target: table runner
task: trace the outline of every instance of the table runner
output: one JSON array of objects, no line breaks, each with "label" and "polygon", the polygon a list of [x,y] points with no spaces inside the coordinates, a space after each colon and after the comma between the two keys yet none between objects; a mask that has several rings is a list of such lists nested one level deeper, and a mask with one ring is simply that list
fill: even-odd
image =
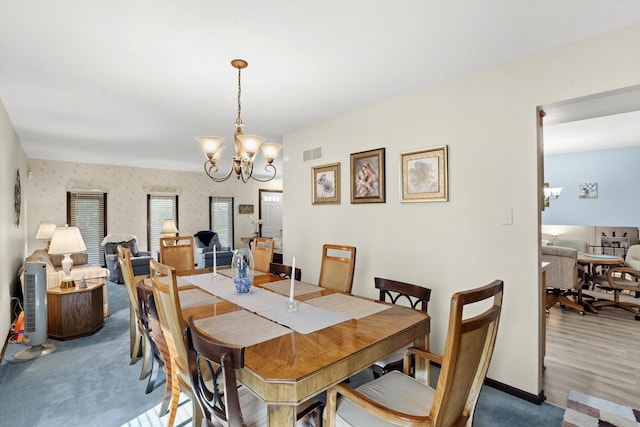
[{"label": "table runner", "polygon": [[315,298],[305,301],[309,304],[329,310],[333,312],[341,313],[354,319],[359,319],[390,308],[391,306],[374,301],[367,300],[344,294],[336,293]]},{"label": "table runner", "polygon": [[[286,279],[281,281],[264,284],[260,285],[263,287],[277,293],[288,297],[290,292],[290,287],[291,279]],[[294,283],[294,296],[299,296],[315,292],[321,291],[323,289],[316,285],[311,284],[295,280]]]},{"label": "table runner", "polygon": [[190,288],[192,289],[183,290],[179,291],[180,305],[182,309],[186,309],[196,307],[208,305],[215,304],[223,300],[213,295],[198,288]]},{"label": "table runner", "polygon": [[218,340],[227,343],[246,347],[288,334],[293,331],[285,327],[252,313],[243,310],[239,310],[217,316],[195,320],[194,322],[197,327]]},{"label": "table runner", "polygon": [[289,298],[260,288],[252,287],[251,292],[247,294],[237,294],[232,279],[227,278],[215,281],[210,273],[201,275],[183,276],[189,282],[217,296],[240,306],[246,309],[303,334],[307,334],[350,320],[349,316],[298,301],[298,311],[292,313],[286,312],[286,302]]}]

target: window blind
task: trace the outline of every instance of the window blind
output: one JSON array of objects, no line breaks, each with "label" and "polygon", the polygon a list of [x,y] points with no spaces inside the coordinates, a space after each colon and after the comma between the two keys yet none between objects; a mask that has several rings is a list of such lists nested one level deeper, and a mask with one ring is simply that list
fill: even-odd
[{"label": "window blind", "polygon": [[100,245],[106,234],[106,209],[107,193],[89,192],[67,192],[67,224],[78,227],[82,235],[85,245],[87,248],[88,261],[90,265],[105,265],[104,258],[104,248]]},{"label": "window blind", "polygon": [[234,234],[233,197],[218,196],[210,197],[210,229],[218,233],[218,236],[222,246],[227,246],[233,249],[234,247]]},{"label": "window blind", "polygon": [[159,250],[159,239],[163,236],[161,232],[163,225],[165,219],[174,219],[179,231],[178,214],[178,196],[148,195],[147,200],[148,209],[147,216],[147,235],[148,237],[147,246],[154,258]]}]

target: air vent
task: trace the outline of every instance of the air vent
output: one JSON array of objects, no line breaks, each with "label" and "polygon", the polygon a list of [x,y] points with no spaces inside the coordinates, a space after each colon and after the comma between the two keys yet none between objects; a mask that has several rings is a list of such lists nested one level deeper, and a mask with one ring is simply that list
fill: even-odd
[{"label": "air vent", "polygon": [[303,151],[303,161],[310,161],[315,160],[322,159],[323,153],[322,147],[317,147],[319,148],[315,148]]}]

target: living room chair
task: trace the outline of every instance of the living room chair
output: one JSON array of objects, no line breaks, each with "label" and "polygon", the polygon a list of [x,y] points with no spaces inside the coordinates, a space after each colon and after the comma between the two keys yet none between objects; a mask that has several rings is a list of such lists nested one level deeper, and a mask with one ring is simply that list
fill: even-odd
[{"label": "living room chair", "polygon": [[202,413],[194,395],[191,383],[187,359],[187,353],[184,338],[185,323],[183,319],[178,292],[175,269],[151,259],[150,266],[154,298],[163,335],[168,346],[171,366],[172,386],[171,400],[166,427],[172,427],[177,413],[179,397],[181,391],[188,395],[192,403],[193,411],[193,426],[201,426]]},{"label": "living room chair", "polygon": [[[117,246],[117,252],[118,258],[124,282],[129,299],[130,307],[130,364],[134,364],[141,354],[143,359],[140,375],[140,381],[150,375],[153,365],[152,357],[149,344],[147,340],[141,320],[139,308],[138,294],[135,288],[135,279],[133,275],[131,264],[131,254],[130,250],[122,246]],[[151,369],[148,368],[151,363]]]},{"label": "living room chair", "polygon": [[550,264],[546,273],[546,286],[545,307],[548,313],[551,308],[556,304],[560,304],[561,307],[568,307],[577,310],[580,314],[584,315],[584,308],[580,303],[582,295],[582,281],[578,281],[578,269],[577,256],[578,252],[576,249],[557,246],[543,246],[541,250],[542,257],[541,260]]},{"label": "living room chair", "polygon": [[[230,427],[237,427],[252,426],[261,427],[267,425],[267,406],[245,387],[237,385],[236,370],[243,369],[245,348],[221,342],[209,337],[200,331],[195,325],[192,316],[188,321],[185,338],[188,357],[189,369],[195,395],[202,409],[204,418],[208,427],[224,425]],[[297,424],[301,426],[322,426],[323,403],[318,400],[312,399],[298,406]]]},{"label": "living room chair", "polygon": [[160,238],[160,259],[162,264],[173,267],[177,276],[188,275],[193,275],[195,271],[194,246],[194,240],[193,236],[171,236]]},{"label": "living room chair", "polygon": [[640,304],[631,302],[621,301],[620,294],[624,291],[632,291],[636,296],[640,289],[640,245],[633,245],[629,247],[626,255],[624,265],[611,267],[606,273],[597,276],[593,279],[597,286],[603,289],[612,291],[614,300],[597,300],[591,304],[597,308],[612,306],[626,310],[634,314],[635,320],[640,320]]},{"label": "living room chair", "polygon": [[134,277],[135,276],[149,275],[149,260],[152,259],[151,253],[147,251],[141,251],[138,249],[137,238],[135,235],[126,233],[109,233],[102,241],[100,245],[104,247],[105,265],[109,272],[109,280],[115,283],[122,284],[124,283],[122,272],[118,259],[117,247],[122,246],[130,250],[131,254],[131,264]]},{"label": "living room chair", "polygon": [[232,260],[233,252],[229,246],[222,246],[217,232],[209,230],[203,230],[194,234],[194,239],[197,268],[213,268],[213,258],[214,246],[216,250],[216,267],[230,265]]},{"label": "living room chair", "polygon": [[[503,281],[497,280],[483,287],[455,293],[451,299],[448,331],[443,356],[412,347],[405,354],[403,372],[393,371],[355,389],[343,383],[328,388],[325,419],[329,427],[338,425],[345,426],[395,425],[408,426],[458,426],[471,425],[475,408],[492,356],[500,318],[503,294]],[[435,389],[409,376],[410,362],[413,357],[421,357],[442,365]],[[486,310],[471,317],[462,318],[466,307],[476,302],[483,302],[481,307],[491,304]]]},{"label": "living room chair", "polygon": [[[278,275],[284,278],[291,278],[293,271],[292,266],[276,263],[270,263],[269,272],[273,274]],[[301,281],[301,269],[296,267],[295,270],[295,275],[294,280]]]},{"label": "living room chair", "polygon": [[256,237],[252,243],[252,254],[254,262],[254,270],[268,273],[270,272],[270,265],[273,260],[274,244],[274,240],[270,238]]},{"label": "living room chair", "polygon": [[351,293],[354,273],[356,254],[356,248],[351,246],[328,244],[324,244],[322,250],[322,259],[318,285],[325,288],[334,290],[345,293]]},{"label": "living room chair", "polygon": [[[432,289],[399,281],[384,278],[374,277],[375,286],[379,291],[379,300],[390,302],[394,304],[403,303],[414,309],[428,312],[428,306]],[[403,360],[405,349],[411,346],[406,346],[377,361],[372,367],[374,379],[393,370],[402,370]]]}]

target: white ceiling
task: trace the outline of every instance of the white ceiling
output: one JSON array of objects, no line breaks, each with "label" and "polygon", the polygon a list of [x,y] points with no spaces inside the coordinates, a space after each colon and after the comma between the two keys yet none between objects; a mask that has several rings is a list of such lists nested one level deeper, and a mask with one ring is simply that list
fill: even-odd
[{"label": "white ceiling", "polygon": [[[395,0],[325,0],[321,2],[237,0],[233,1],[197,0],[175,1],[127,0],[95,1],[77,0],[0,0],[0,96],[29,158],[36,158],[195,171],[201,170],[204,157],[193,137],[212,133],[232,141],[236,112],[237,76],[229,61],[235,58],[247,59],[249,66],[242,74],[242,115],[245,133],[261,134],[271,141],[280,142],[284,133],[381,100],[429,87],[447,80],[543,51],[566,43],[640,22],[639,0],[543,0],[532,2],[505,0]],[[229,147],[223,158],[232,156]]]}]

